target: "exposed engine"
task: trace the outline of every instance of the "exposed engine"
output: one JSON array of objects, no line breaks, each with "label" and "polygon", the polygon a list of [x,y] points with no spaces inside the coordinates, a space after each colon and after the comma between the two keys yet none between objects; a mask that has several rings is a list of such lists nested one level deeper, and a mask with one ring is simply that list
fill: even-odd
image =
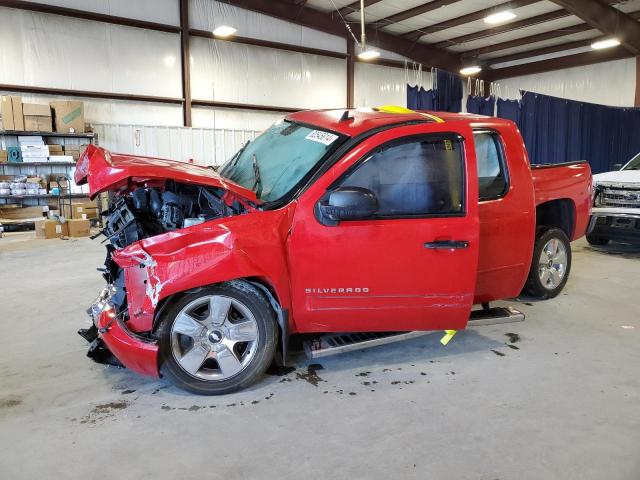
[{"label": "exposed engine", "polygon": [[[118,317],[124,321],[128,320],[126,287],[123,271],[112,258],[112,253],[139,240],[218,218],[244,213],[246,209],[240,202],[235,201],[229,206],[223,198],[226,191],[221,188],[200,186],[167,181],[163,188],[153,187],[141,187],[116,199],[105,215],[105,226],[101,233],[107,237],[111,244],[107,246],[106,266],[100,269],[107,286],[92,308],[108,300],[115,310]],[[91,344],[87,356],[98,362],[116,365],[121,365],[99,338],[97,328],[93,325],[89,328],[77,332]],[[93,316],[98,314],[90,309],[89,314]]]},{"label": "exposed engine", "polygon": [[139,188],[115,201],[108,212],[103,233],[107,236],[114,247],[123,248],[135,241],[216,218],[242,213],[244,209],[237,201],[230,207],[223,200],[225,189],[184,184],[168,181],[165,188]]}]

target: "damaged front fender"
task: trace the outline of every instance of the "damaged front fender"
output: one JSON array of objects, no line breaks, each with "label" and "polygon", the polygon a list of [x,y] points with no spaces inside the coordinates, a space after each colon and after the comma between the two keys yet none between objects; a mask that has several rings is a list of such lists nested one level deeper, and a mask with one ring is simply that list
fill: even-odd
[{"label": "damaged front fender", "polygon": [[290,309],[290,298],[287,279],[288,271],[284,246],[288,232],[289,219],[294,207],[290,206],[279,210],[260,212],[221,219],[170,232],[143,240],[113,253],[113,260],[124,269],[129,313],[128,327],[135,332],[148,332],[153,330],[155,310],[160,301],[172,295],[195,288],[240,278],[261,279],[270,286],[283,309]]}]

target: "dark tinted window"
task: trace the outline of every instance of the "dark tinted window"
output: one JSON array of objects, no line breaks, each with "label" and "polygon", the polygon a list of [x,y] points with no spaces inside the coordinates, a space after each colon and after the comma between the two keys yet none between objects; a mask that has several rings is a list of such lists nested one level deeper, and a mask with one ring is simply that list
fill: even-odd
[{"label": "dark tinted window", "polygon": [[475,132],[474,135],[477,161],[479,184],[479,200],[489,200],[498,198],[504,195],[507,189],[507,183],[504,165],[501,142],[497,134],[492,132]]},{"label": "dark tinted window", "polygon": [[462,146],[457,137],[424,137],[407,139],[401,143],[394,143],[375,151],[341,182],[341,186],[355,186],[369,189],[378,197],[379,210],[376,216],[404,216],[446,214],[454,214],[463,212],[463,169]]}]

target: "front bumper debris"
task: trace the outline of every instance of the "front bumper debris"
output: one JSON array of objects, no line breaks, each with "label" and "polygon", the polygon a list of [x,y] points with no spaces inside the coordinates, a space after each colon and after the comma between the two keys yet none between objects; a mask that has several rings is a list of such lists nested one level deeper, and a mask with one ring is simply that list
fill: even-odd
[{"label": "front bumper debris", "polygon": [[594,236],[598,236],[616,241],[635,243],[640,243],[640,213],[623,213],[604,210],[594,209],[590,221],[587,233]]},{"label": "front bumper debris", "polygon": [[137,335],[130,331],[120,317],[116,313],[110,301],[115,291],[112,286],[107,286],[88,311],[93,321],[93,325],[87,329],[83,329],[77,332],[91,344],[87,356],[100,363],[104,363],[123,366],[131,370],[143,375],[159,378],[158,361],[158,346],[156,342]]}]

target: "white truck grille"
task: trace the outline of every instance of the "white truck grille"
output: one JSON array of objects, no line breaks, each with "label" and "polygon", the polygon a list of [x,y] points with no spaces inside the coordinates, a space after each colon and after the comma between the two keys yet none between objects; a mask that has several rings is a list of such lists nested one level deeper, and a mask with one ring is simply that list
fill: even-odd
[{"label": "white truck grille", "polygon": [[640,188],[616,187],[604,187],[601,192],[600,204],[604,207],[633,208],[640,208]]}]

